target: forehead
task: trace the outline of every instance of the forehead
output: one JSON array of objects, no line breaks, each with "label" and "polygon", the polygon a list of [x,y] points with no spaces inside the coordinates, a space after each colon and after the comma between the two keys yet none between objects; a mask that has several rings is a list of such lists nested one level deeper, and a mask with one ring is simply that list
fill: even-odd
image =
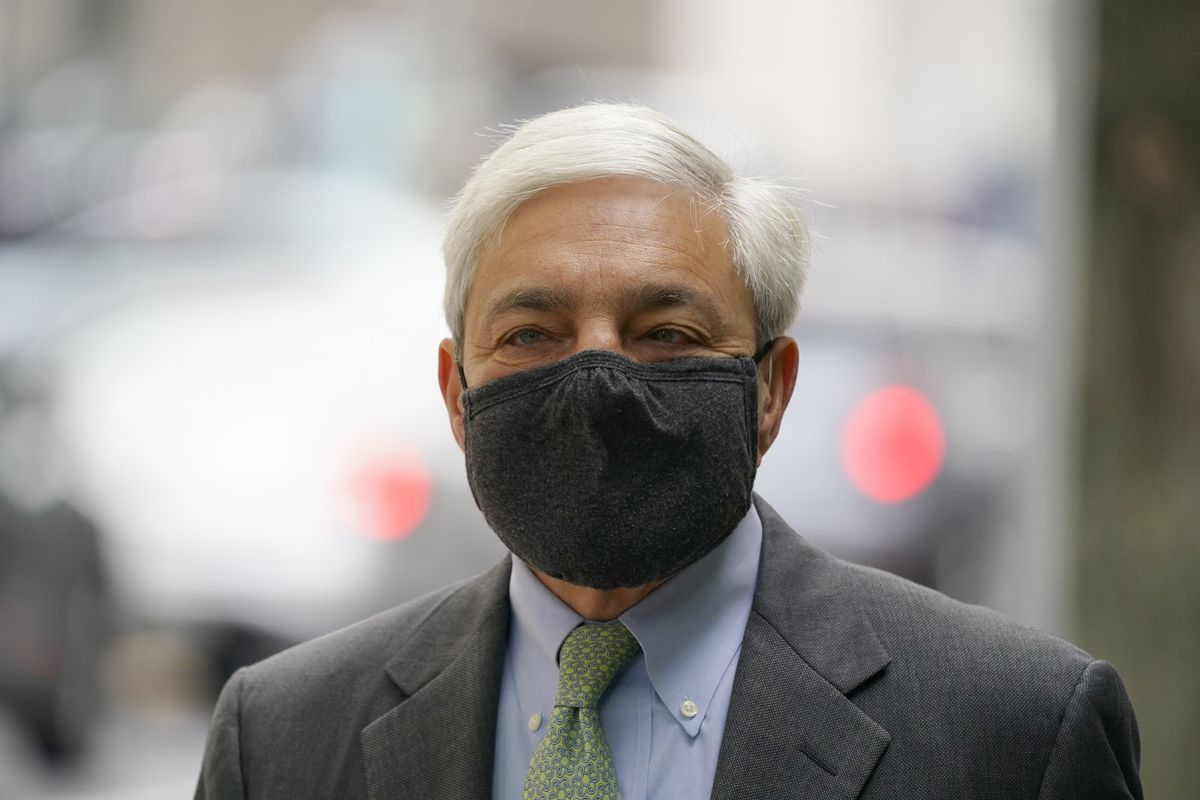
[{"label": "forehead", "polygon": [[724,218],[689,191],[640,178],[613,177],[551,187],[519,206],[498,236],[481,250],[466,307],[468,321],[495,297],[523,289],[552,288],[571,292],[593,303],[613,302],[639,284],[682,284],[709,295],[736,314],[749,310],[749,290],[735,270],[727,248],[728,231]]}]

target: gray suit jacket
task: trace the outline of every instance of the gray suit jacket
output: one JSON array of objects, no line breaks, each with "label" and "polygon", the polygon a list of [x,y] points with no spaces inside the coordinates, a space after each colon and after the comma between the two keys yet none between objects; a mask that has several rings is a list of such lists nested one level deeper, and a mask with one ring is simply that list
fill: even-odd
[{"label": "gray suit jacket", "polygon": [[[806,543],[760,498],[754,498],[765,530],[759,580],[744,638],[715,778],[713,798],[843,798],[992,798],[999,800],[1140,798],[1138,733],[1130,702],[1113,667],[1060,640],[884,573],[843,563]],[[490,797],[499,688],[510,615],[507,595],[508,559],[483,574],[238,671],[225,687],[216,709],[196,797],[204,800],[325,798],[387,800]]]}]

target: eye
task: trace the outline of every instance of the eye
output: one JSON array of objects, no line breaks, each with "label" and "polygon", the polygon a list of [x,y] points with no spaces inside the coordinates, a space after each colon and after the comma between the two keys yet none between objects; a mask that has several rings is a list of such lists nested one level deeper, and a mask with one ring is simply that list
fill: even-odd
[{"label": "eye", "polygon": [[665,344],[680,344],[690,340],[681,330],[665,327],[656,329],[650,332],[649,337],[657,342]]},{"label": "eye", "polygon": [[536,329],[526,328],[518,331],[508,338],[507,343],[523,346],[530,346],[539,344],[547,339],[546,335]]}]

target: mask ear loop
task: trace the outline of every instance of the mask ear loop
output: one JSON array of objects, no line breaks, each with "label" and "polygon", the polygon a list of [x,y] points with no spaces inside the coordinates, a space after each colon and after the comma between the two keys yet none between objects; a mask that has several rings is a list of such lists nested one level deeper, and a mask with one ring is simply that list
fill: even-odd
[{"label": "mask ear loop", "polygon": [[[757,366],[761,367],[761,361],[770,351],[778,338],[773,338],[762,345],[754,355],[753,358]],[[767,380],[769,386],[772,378],[773,363],[769,361]]]},{"label": "mask ear loop", "polygon": [[757,363],[760,363],[762,359],[767,355],[777,340],[777,338],[773,338],[762,345],[753,356],[753,360]]},{"label": "mask ear loop", "polygon": [[464,369],[461,361],[456,359],[456,364],[460,378],[461,385],[464,392],[468,387]]}]

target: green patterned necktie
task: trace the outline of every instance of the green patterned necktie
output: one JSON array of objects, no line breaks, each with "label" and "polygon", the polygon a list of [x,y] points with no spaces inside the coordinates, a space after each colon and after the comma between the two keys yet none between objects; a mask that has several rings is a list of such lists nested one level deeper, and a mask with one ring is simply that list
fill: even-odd
[{"label": "green patterned necktie", "polygon": [[616,673],[636,655],[640,648],[635,638],[620,621],[599,624],[584,624],[574,629],[564,640],[559,657],[559,679],[552,716],[544,737],[534,752],[525,782],[522,800],[618,800],[616,775],[611,752],[603,736],[597,704]]}]

